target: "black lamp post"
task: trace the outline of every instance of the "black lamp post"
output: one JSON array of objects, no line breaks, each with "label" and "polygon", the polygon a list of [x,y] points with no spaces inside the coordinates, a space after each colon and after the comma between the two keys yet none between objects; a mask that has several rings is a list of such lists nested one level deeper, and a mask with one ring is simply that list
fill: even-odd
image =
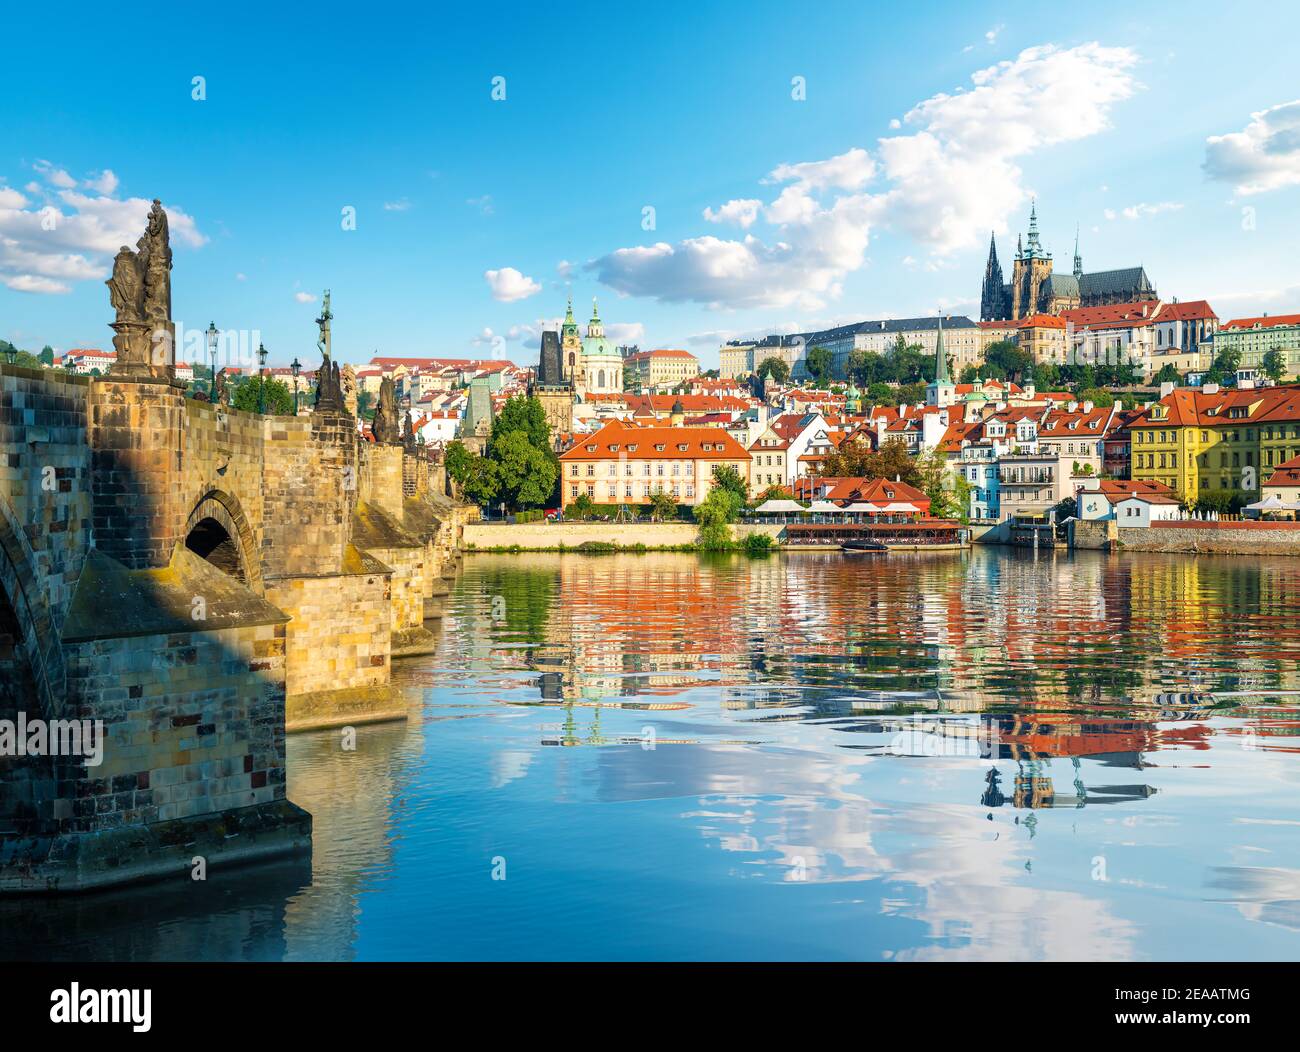
[{"label": "black lamp post", "polygon": [[266,388],[265,365],[268,353],[263,344],[259,343],[257,354],[259,365],[259,380],[258,395],[259,413],[264,415],[266,411],[265,393]]},{"label": "black lamp post", "polygon": [[295,355],[290,367],[293,378],[294,396],[294,415],[297,416],[299,408],[299,386],[298,379],[301,368],[301,364]]}]

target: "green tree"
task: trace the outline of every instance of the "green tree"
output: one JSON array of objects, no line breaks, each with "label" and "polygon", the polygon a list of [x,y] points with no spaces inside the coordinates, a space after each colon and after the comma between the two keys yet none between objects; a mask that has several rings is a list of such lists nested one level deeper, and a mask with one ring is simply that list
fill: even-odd
[{"label": "green tree", "polygon": [[461,440],[456,439],[447,444],[444,454],[444,463],[447,474],[455,483],[463,485],[468,476],[473,456]]},{"label": "green tree", "polygon": [[543,406],[537,398],[517,394],[506,401],[493,421],[489,445],[511,432],[523,431],[531,444],[540,449],[550,449],[550,429]]},{"label": "green tree", "polygon": [[722,490],[733,495],[737,510],[745,504],[747,499],[747,485],[736,468],[728,464],[715,467],[713,474],[713,491]]},{"label": "green tree", "polygon": [[591,497],[583,491],[575,498],[566,511],[568,517],[584,520],[588,519],[594,514],[596,506]]},{"label": "green tree", "polygon": [[660,490],[651,494],[649,501],[652,520],[657,521],[675,517],[679,500],[667,491]]},{"label": "green tree", "polygon": [[1287,362],[1285,354],[1280,348],[1274,347],[1264,354],[1261,361],[1261,368],[1265,375],[1275,383],[1280,382],[1287,372]]},{"label": "green tree", "polygon": [[956,519],[964,523],[968,522],[970,485],[961,474],[951,471],[945,454],[936,447],[920,455],[915,461],[918,487],[922,489],[931,502],[930,513],[932,517]]},{"label": "green tree", "polygon": [[1165,363],[1153,378],[1153,383],[1157,385],[1168,383],[1181,384],[1182,380],[1182,376],[1172,363]]},{"label": "green tree", "polygon": [[461,488],[463,499],[481,506],[490,506],[497,502],[498,482],[496,475],[496,465],[486,457],[473,454],[467,467]]},{"label": "green tree", "polygon": [[763,360],[754,374],[760,382],[770,375],[778,384],[784,384],[789,378],[790,371],[789,367],[783,359],[774,355]]},{"label": "green tree", "polygon": [[819,387],[824,387],[831,379],[833,364],[833,354],[825,348],[818,346],[810,349],[807,355],[805,364],[815,383]]},{"label": "green tree", "polygon": [[292,415],[294,411],[294,403],[292,391],[284,382],[268,377],[257,375],[248,378],[239,384],[235,390],[231,401],[233,408],[256,413],[263,410],[267,415]]},{"label": "green tree", "polygon": [[54,349],[49,345],[45,345],[42,350],[39,356],[39,360],[42,365],[46,367],[52,366],[54,362]]},{"label": "green tree", "polygon": [[1077,395],[1079,401],[1091,401],[1097,408],[1108,408],[1114,405],[1115,399],[1113,394],[1103,388],[1094,387],[1080,390]]},{"label": "green tree", "polygon": [[909,454],[905,442],[900,438],[890,438],[877,450],[873,450],[865,443],[844,443],[837,449],[828,454],[824,461],[822,475],[828,477],[858,477],[896,479],[914,485],[919,485],[920,475],[917,461]]},{"label": "green tree", "polygon": [[527,433],[522,429],[508,432],[490,445],[490,459],[495,468],[495,499],[508,505],[514,510],[539,507],[547,503],[554,492],[558,474],[555,458],[529,441]]},{"label": "green tree", "polygon": [[696,521],[700,528],[699,545],[706,550],[723,550],[729,548],[731,544],[730,524],[738,513],[740,505],[736,502],[733,492],[718,486],[712,490],[702,503],[696,506],[694,513]]}]

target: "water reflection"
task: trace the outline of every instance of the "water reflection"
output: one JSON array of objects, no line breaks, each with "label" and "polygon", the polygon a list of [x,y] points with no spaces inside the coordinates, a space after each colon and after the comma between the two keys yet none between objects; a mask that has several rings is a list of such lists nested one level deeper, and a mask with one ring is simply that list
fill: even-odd
[{"label": "water reflection", "polygon": [[174,889],[178,905],[136,904],[109,922],[79,912],[61,935],[56,903],[2,926],[8,955],[326,959],[557,958],[1155,959],[1296,957],[1300,895],[1296,747],[1300,725],[1300,560],[979,551],[858,561],[811,553],[757,559],[679,554],[472,556],[445,605],[438,654],[395,666],[395,677],[424,696],[423,715],[407,724],[358,728],[356,752],[343,750],[338,731],[291,738],[289,796],[314,813],[317,833],[309,877],[251,885],[218,875],[202,893]]}]

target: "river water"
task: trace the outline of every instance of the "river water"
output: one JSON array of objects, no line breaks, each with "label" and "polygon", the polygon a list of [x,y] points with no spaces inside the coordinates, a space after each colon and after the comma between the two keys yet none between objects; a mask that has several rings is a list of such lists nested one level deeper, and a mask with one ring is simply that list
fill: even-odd
[{"label": "river water", "polygon": [[312,860],[64,902],[6,904],[0,920],[0,955],[68,959],[854,959],[869,960],[1294,959],[1300,955],[1300,560],[977,550],[965,553],[897,555],[471,555],[445,604],[438,653],[394,667],[420,702],[410,722],[357,728],[357,749],[345,750],[338,730],[289,739],[289,796],[316,817]]}]

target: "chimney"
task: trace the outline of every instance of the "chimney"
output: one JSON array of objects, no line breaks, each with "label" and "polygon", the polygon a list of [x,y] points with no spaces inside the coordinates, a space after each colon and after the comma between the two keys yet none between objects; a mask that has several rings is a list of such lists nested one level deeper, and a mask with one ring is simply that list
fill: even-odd
[{"label": "chimney", "polygon": [[1213,395],[1220,393],[1220,385],[1216,383],[1210,383],[1202,386],[1202,392],[1206,394]]},{"label": "chimney", "polygon": [[1169,396],[1174,390],[1176,385],[1172,382],[1166,381],[1160,385],[1160,398],[1162,399]]},{"label": "chimney", "polygon": [[1092,412],[1094,408],[1094,403],[1090,400],[1086,400],[1083,402],[1082,409],[1083,413],[1088,414]]}]

